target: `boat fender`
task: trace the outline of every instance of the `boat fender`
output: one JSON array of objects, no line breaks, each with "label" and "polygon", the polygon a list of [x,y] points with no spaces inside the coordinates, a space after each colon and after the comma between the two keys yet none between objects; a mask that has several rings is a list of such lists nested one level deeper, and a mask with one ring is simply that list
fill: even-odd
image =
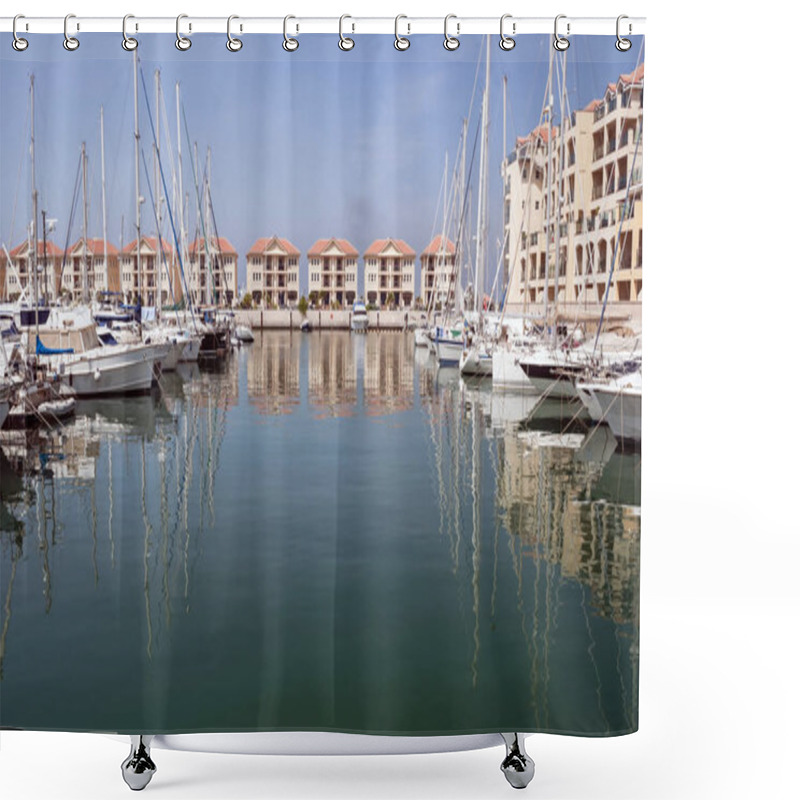
[{"label": "boat fender", "polygon": [[99,368],[96,368],[93,374],[93,377],[96,382],[100,380],[101,376],[101,372]]}]

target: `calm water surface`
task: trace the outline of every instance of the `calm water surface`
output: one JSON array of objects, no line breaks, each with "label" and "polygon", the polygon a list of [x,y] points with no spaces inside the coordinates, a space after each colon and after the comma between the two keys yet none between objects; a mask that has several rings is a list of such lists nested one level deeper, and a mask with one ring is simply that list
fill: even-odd
[{"label": "calm water surface", "polygon": [[214,373],[191,368],[164,377],[161,392],[152,397],[80,402],[75,420],[54,432],[39,431],[26,442],[4,435],[0,457],[0,725],[33,729],[139,732],[305,730],[424,734],[518,730],[610,735],[637,729],[640,455],[620,446],[604,427],[591,431],[579,417],[565,436],[559,433],[577,409],[491,392],[491,384],[463,384],[455,370],[437,370],[408,334],[266,333]]}]

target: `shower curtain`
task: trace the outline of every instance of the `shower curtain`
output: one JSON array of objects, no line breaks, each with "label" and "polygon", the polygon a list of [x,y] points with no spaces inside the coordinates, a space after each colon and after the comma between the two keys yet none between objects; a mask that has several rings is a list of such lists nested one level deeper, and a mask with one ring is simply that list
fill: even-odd
[{"label": "shower curtain", "polygon": [[[138,48],[124,49],[119,34],[76,34],[81,47],[69,51],[60,35],[33,36],[23,52],[0,39],[1,181],[0,204],[3,429],[0,433],[0,726],[33,730],[157,733],[312,731],[424,736],[510,731],[610,736],[637,730],[640,544],[643,38],[619,50],[613,36],[573,36],[564,51],[547,35],[518,36],[513,50],[497,46],[498,36],[462,35],[452,50],[437,35],[411,36],[408,48],[391,36],[351,34],[336,34],[299,35],[295,50],[279,35],[241,36],[243,46],[227,48],[225,36],[195,35],[183,51],[172,34],[138,34]],[[146,386],[105,386],[112,367],[78,369],[82,348],[155,348],[158,343],[176,346],[140,357],[153,367]],[[37,412],[32,387],[49,383],[53,392]]]}]

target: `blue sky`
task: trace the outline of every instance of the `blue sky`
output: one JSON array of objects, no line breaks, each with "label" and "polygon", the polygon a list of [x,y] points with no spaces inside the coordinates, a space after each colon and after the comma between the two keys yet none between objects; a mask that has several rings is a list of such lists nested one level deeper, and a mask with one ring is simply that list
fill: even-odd
[{"label": "blue sky", "polygon": [[[218,229],[239,251],[239,284],[244,284],[244,256],[256,238],[276,234],[293,242],[304,254],[319,237],[347,237],[362,254],[373,240],[390,236],[404,239],[420,254],[433,234],[446,151],[453,167],[464,117],[468,115],[477,62],[485,56],[484,37],[462,36],[458,51],[445,51],[440,36],[415,36],[408,51],[396,52],[392,36],[360,35],[352,52],[340,52],[335,35],[306,35],[296,53],[284,53],[277,35],[250,36],[239,53],[229,54],[220,35],[196,35],[190,51],[177,52],[172,34],[140,36],[139,56],[150,103],[154,108],[154,69],[160,68],[171,142],[176,143],[175,83],[179,81],[191,139],[197,142],[201,161],[210,146],[212,157],[212,190]],[[31,214],[28,105],[29,74],[36,76],[36,167],[41,206],[58,222],[54,239],[64,247],[82,140],[89,155],[89,235],[102,236],[99,116],[104,106],[108,237],[116,246],[135,237],[132,56],[121,48],[118,34],[83,35],[78,52],[65,52],[60,35],[31,35],[27,52],[15,53],[6,34],[0,40],[0,239],[10,248],[22,240]],[[505,53],[491,40],[491,120],[490,125],[489,254],[495,264],[501,227],[502,199],[499,170],[503,152],[502,76],[508,75],[507,146],[539,123],[552,39],[548,36],[517,37],[517,48]],[[641,39],[624,55],[615,50],[613,37],[573,37],[568,53],[567,81],[570,109],[580,108],[602,94],[607,83],[635,67]],[[151,182],[153,178],[152,139],[143,93],[140,86],[140,129]],[[142,169],[143,233],[155,233],[154,215]],[[468,156],[478,121],[484,71],[481,67],[469,135]],[[183,132],[184,188],[194,200],[186,137]],[[81,236],[82,213],[79,201],[69,243]],[[166,136],[162,134],[162,160],[171,186]],[[301,291],[306,292],[305,256],[301,260]],[[196,233],[192,212],[188,234]]]}]

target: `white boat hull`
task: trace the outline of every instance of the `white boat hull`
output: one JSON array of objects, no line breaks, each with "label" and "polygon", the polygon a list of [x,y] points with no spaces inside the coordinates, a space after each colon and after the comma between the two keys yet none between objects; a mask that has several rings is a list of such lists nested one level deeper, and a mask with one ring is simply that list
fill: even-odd
[{"label": "white boat hull", "polygon": [[472,348],[463,350],[460,357],[460,370],[462,375],[480,377],[491,377],[493,372],[493,361],[491,355],[483,350],[474,347]]},{"label": "white boat hull", "polygon": [[76,356],[64,355],[48,357],[48,363],[58,371],[66,385],[70,386],[78,396],[84,397],[113,394],[143,393],[149,391],[152,385],[155,354],[154,348],[146,345],[136,347],[104,348]]},{"label": "white boat hull", "polygon": [[368,317],[365,315],[354,315],[351,320],[351,330],[355,332],[363,332],[367,330],[368,326]]},{"label": "white boat hull", "polygon": [[430,342],[430,340],[427,329],[423,327],[415,328],[414,334],[415,342],[415,347],[423,347],[427,348]]},{"label": "white boat hull", "polygon": [[595,422],[606,422],[617,438],[636,440],[641,440],[641,408],[642,404],[641,373],[639,373],[602,383],[590,383],[578,382],[576,387],[583,402]]},{"label": "white boat hull", "polygon": [[492,354],[492,383],[494,389],[536,393],[537,391],[524,371],[519,364],[522,354],[518,351],[496,348]]},{"label": "white boat hull", "polygon": [[198,361],[200,348],[200,338],[198,337],[191,336],[185,345],[179,358],[179,362],[188,362],[193,363]]},{"label": "white boat hull", "polygon": [[438,338],[434,341],[437,360],[440,366],[459,366],[461,355],[465,343],[461,340],[454,340]]}]

